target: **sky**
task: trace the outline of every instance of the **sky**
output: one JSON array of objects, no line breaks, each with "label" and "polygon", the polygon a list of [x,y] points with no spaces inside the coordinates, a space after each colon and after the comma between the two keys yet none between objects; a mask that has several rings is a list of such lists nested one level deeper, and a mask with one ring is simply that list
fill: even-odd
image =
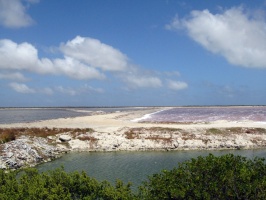
[{"label": "sky", "polygon": [[239,0],[229,1],[205,0],[96,0],[0,0],[0,107],[31,107],[70,106],[178,106],[201,105],[266,105],[266,0]]}]

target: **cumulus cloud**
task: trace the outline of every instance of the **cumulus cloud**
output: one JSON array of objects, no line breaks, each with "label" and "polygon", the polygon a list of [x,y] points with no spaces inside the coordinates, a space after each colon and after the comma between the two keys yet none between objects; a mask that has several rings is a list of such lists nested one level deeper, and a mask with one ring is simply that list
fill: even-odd
[{"label": "cumulus cloud", "polygon": [[55,87],[55,91],[59,92],[60,93],[72,96],[84,94],[89,93],[102,93],[105,91],[101,88],[95,88],[86,84],[82,86],[77,88],[68,87],[60,86]]},{"label": "cumulus cloud", "polygon": [[[6,27],[11,28],[16,28],[25,27],[33,24],[34,22],[32,18],[26,13],[27,10],[25,6],[23,5],[22,0],[0,0],[0,24]],[[27,0],[28,3],[36,3],[39,1],[35,0]]]},{"label": "cumulus cloud", "polygon": [[180,81],[177,81],[169,80],[167,82],[168,88],[172,89],[173,90],[182,90],[187,88],[188,86],[188,84],[184,82]]},{"label": "cumulus cloud", "polygon": [[10,87],[17,92],[26,94],[29,93],[35,93],[35,90],[30,88],[25,84],[18,83],[14,82],[13,82],[9,84]]},{"label": "cumulus cloud", "polygon": [[62,86],[59,86],[55,88],[56,91],[61,93],[73,96],[77,95],[79,93],[74,89],[70,88],[66,88]]},{"label": "cumulus cloud", "polygon": [[87,85],[83,85],[85,86],[81,89],[87,93],[92,93],[90,92],[99,93],[104,93],[104,90],[101,88],[95,88],[86,84]]},{"label": "cumulus cloud", "polygon": [[4,79],[11,80],[19,81],[23,82],[28,80],[24,75],[18,72],[14,72],[16,73],[0,73],[0,79]]},{"label": "cumulus cloud", "polygon": [[21,70],[33,72],[40,74],[46,74],[65,75],[72,78],[77,79],[103,79],[105,76],[96,69],[85,64],[73,58],[67,56],[63,59],[56,59],[52,60],[47,58],[38,58],[38,50],[32,45],[26,42],[19,44],[7,39],[2,39],[4,40],[0,40],[0,69],[7,70]]},{"label": "cumulus cloud", "polygon": [[25,43],[18,44],[12,41],[7,39],[2,39],[4,40],[0,40],[0,68],[5,69],[13,69],[26,70],[24,69],[33,70],[35,68],[38,61],[38,55],[37,49],[30,44],[25,42]]},{"label": "cumulus cloud", "polygon": [[[68,76],[74,79],[104,79],[105,77],[105,75],[101,73],[96,69],[86,65],[75,59],[70,57],[66,57],[63,59],[55,59],[53,62],[53,68],[55,73],[63,74]],[[45,67],[45,63],[44,66],[42,67]]]},{"label": "cumulus cloud", "polygon": [[158,77],[152,76],[146,76],[130,75],[126,75],[123,79],[130,88],[157,88],[162,86],[162,82]]},{"label": "cumulus cloud", "polygon": [[197,11],[198,10],[192,11],[188,17],[181,19],[175,17],[171,23],[165,27],[170,30],[183,28],[186,29],[190,37],[210,52],[221,55],[226,58],[229,63],[240,66],[255,68],[266,68],[266,22],[264,17],[258,17],[257,13],[248,11],[241,7],[234,7],[217,14],[212,14],[209,10]]},{"label": "cumulus cloud", "polygon": [[[90,79],[104,79],[105,75],[102,71],[109,71],[120,74],[120,78],[131,88],[157,88],[162,86],[162,81],[152,73],[148,72],[143,69],[139,68],[128,63],[128,58],[123,54],[121,52],[110,46],[102,43],[98,40],[90,38],[85,38],[78,36],[65,44],[62,44],[60,48],[64,54],[64,58],[57,58],[53,59],[45,58],[39,58],[37,49],[29,43],[25,42],[19,44],[7,39],[0,40],[0,70],[7,71],[16,71],[16,76],[18,77],[20,73],[17,71],[26,71],[41,74],[45,74],[62,75],[67,76],[73,79],[83,80]],[[73,95],[77,94],[77,91],[68,88],[58,87],[56,90],[62,93]],[[87,91],[103,92],[102,89],[92,88],[87,87]],[[2,78],[7,78],[7,76],[2,75]],[[23,78],[21,73],[20,79]]]},{"label": "cumulus cloud", "polygon": [[39,92],[47,95],[53,95],[54,93],[53,89],[52,89],[48,87],[45,88],[41,89],[40,88]]},{"label": "cumulus cloud", "polygon": [[37,87],[33,89],[34,88],[31,88],[25,84],[15,82],[11,82],[10,84],[9,82],[9,87],[16,91],[16,92],[20,93],[29,94],[36,93],[48,95],[53,95],[54,93],[53,89],[52,89],[48,87],[43,88],[39,88]]},{"label": "cumulus cloud", "polygon": [[128,65],[128,60],[127,56],[122,53],[118,50],[109,45],[105,44],[100,41],[99,40],[87,37],[83,37],[77,36],[77,37],[72,40],[71,40],[66,43],[61,44],[60,48],[63,53],[68,56],[74,58],[83,62],[93,67],[96,67],[101,69],[105,71],[122,71],[126,69]]},{"label": "cumulus cloud", "polygon": [[176,71],[165,71],[164,74],[168,76],[176,76],[177,77],[181,76],[180,72]]},{"label": "cumulus cloud", "polygon": [[[63,54],[61,58],[56,58],[52,59],[48,58],[39,58],[38,51],[32,44],[26,42],[22,43],[17,43],[11,40],[5,39],[0,40],[0,79],[7,79],[15,81],[27,81],[27,80],[22,73],[27,72],[44,75],[58,75],[70,77],[71,79],[84,80],[96,79],[101,80],[106,79],[105,74],[110,71],[112,75],[107,77],[110,78],[115,77],[124,84],[124,88],[130,89],[147,88],[158,88],[163,87],[162,79],[165,79],[164,76],[172,77],[176,77],[180,76],[180,73],[176,71],[170,73],[146,70],[129,63],[127,57],[118,50],[95,39],[77,36],[77,37],[60,46],[60,49]],[[87,93],[102,93],[105,91],[101,88],[95,88],[88,85],[77,88],[72,88],[61,86],[50,88],[43,88],[39,89],[38,87],[34,90],[28,87],[25,84],[11,83],[10,87],[18,92],[27,93],[37,93],[51,95],[57,92],[69,95],[77,95]],[[176,90],[183,89],[188,86],[182,82],[169,82],[168,87]]]}]

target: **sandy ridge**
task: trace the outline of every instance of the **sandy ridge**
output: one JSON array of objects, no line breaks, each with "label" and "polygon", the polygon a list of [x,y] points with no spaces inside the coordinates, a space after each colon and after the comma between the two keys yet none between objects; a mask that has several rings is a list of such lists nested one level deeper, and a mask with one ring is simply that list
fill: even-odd
[{"label": "sandy ridge", "polygon": [[27,165],[33,165],[50,160],[57,157],[60,153],[68,151],[121,151],[166,150],[215,149],[241,149],[262,148],[266,148],[266,123],[259,123],[250,121],[238,122],[217,121],[209,123],[176,124],[152,123],[138,123],[133,119],[140,118],[146,114],[157,112],[166,108],[157,107],[152,108],[146,108],[142,110],[136,110],[108,113],[98,113],[97,115],[72,118],[65,118],[41,121],[29,123],[1,124],[0,128],[16,128],[20,127],[25,128],[78,128],[82,129],[89,128],[94,131],[77,135],[67,132],[41,139],[24,136],[13,141],[1,145],[0,166],[2,168],[10,167],[11,168],[18,168]]}]

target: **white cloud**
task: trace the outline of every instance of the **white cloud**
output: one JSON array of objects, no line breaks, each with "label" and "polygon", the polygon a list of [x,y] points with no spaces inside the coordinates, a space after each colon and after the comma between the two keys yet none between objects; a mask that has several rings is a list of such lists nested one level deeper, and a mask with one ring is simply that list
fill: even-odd
[{"label": "white cloud", "polygon": [[134,88],[148,88],[146,87],[153,88],[157,88],[162,86],[162,82],[161,81],[158,77],[148,76],[131,75],[128,75],[124,76],[123,80],[127,83],[129,87]]},{"label": "white cloud", "polygon": [[0,73],[0,79],[6,79],[11,80],[20,81],[24,82],[22,81],[27,81],[28,79],[22,74],[17,72],[15,73]]},{"label": "white cloud", "polygon": [[173,90],[182,90],[187,88],[188,86],[188,84],[184,82],[180,81],[177,81],[169,80],[167,82],[168,88],[172,89]]},{"label": "white cloud", "polygon": [[62,86],[59,86],[55,88],[55,90],[61,93],[66,94],[72,96],[74,96],[78,94],[78,92],[74,89],[70,88],[66,88]]},{"label": "white cloud", "polygon": [[[27,71],[39,74],[45,74],[64,75],[74,79],[84,80],[87,79],[104,79],[106,76],[95,68],[97,67],[103,70],[109,70],[120,74],[120,78],[131,88],[143,88],[148,87],[155,88],[162,87],[161,79],[151,73],[131,65],[127,61],[127,57],[112,47],[101,43],[96,39],[77,37],[65,45],[61,45],[61,49],[65,49],[67,53],[63,59],[56,58],[58,59],[38,58],[38,50],[32,45],[28,43],[24,43],[18,44],[10,40],[5,39],[0,41],[0,69],[4,70]],[[63,93],[76,94],[76,91],[74,91],[59,87],[57,90]],[[90,47],[93,57],[96,59],[90,59]],[[86,55],[88,55],[88,59],[86,61]],[[67,52],[71,49],[71,53]]]},{"label": "white cloud", "polygon": [[[26,7],[23,5],[22,0],[0,0],[0,24],[6,27],[12,28],[16,28],[25,27],[33,24],[34,21],[33,20],[26,12]],[[35,0],[27,0],[28,3],[36,3],[39,1]]]},{"label": "white cloud", "polygon": [[[29,72],[44,75],[58,75],[70,77],[71,79],[84,80],[97,79],[101,80],[105,79],[104,70],[111,71],[114,76],[108,76],[108,78],[116,77],[124,84],[124,88],[130,89],[147,88],[159,88],[163,86],[162,81],[164,75],[171,77],[176,76],[180,76],[180,73],[176,71],[170,72],[159,72],[147,70],[128,63],[128,58],[119,51],[110,46],[104,44],[97,40],[89,38],[78,37],[60,46],[62,52],[67,54],[60,58],[51,59],[47,58],[39,58],[37,49],[29,43],[25,42],[19,44],[7,39],[0,40],[0,79],[7,79],[15,81],[28,81],[21,72]],[[64,85],[52,88],[40,88],[36,87],[34,90],[28,87],[25,84],[11,83],[10,87],[19,92],[28,93],[37,93],[51,95],[57,92],[69,95],[78,95],[88,93],[104,93],[103,88],[95,88],[88,85],[77,88],[73,88],[65,87]],[[178,84],[171,83],[169,87],[181,89],[185,86],[178,82]]]},{"label": "white cloud", "polygon": [[68,87],[60,86],[55,87],[55,91],[60,92],[60,93],[72,96],[84,94],[89,93],[103,93],[104,91],[103,89],[99,88],[95,88],[90,86],[86,84],[85,85],[77,88]]},{"label": "white cloud", "polygon": [[84,91],[89,93],[93,92],[98,93],[104,93],[104,90],[101,88],[95,88],[86,84],[87,85],[83,85],[85,86],[81,89]]},{"label": "white cloud", "polygon": [[27,93],[35,93],[35,90],[28,87],[27,85],[14,82],[12,83],[10,83],[9,86],[14,90],[17,92],[26,94]]},{"label": "white cloud", "polygon": [[182,29],[183,27],[183,26],[178,16],[179,15],[176,15],[173,20],[172,20],[170,24],[165,25],[165,27],[167,30],[171,30]]},{"label": "white cloud", "polygon": [[266,68],[266,22],[264,17],[258,17],[257,13],[248,11],[240,7],[234,7],[218,14],[212,14],[209,10],[197,11],[192,11],[189,17],[181,19],[175,18],[172,23],[166,26],[169,30],[178,29],[182,27],[186,29],[190,37],[205,48],[213,53],[221,55],[227,59],[231,64],[247,67],[260,68]]},{"label": "white cloud", "polygon": [[100,73],[97,69],[90,67],[84,64],[77,60],[70,57],[65,57],[65,59],[55,59],[53,62],[54,70],[58,72],[57,73],[66,75],[74,79],[103,79],[105,78],[104,74]]},{"label": "white cloud", "polygon": [[27,69],[33,70],[36,65],[38,61],[38,55],[37,49],[30,44],[25,42],[25,43],[18,44],[12,41],[7,39],[2,39],[4,40],[0,40],[0,68],[5,69],[18,69],[22,70]]},{"label": "white cloud", "polygon": [[27,2],[32,3],[38,3],[40,1],[38,0],[26,0]]},{"label": "white cloud", "polygon": [[107,45],[96,39],[91,38],[87,37],[83,37],[77,36],[77,37],[70,41],[69,41],[65,44],[61,44],[60,48],[63,53],[68,56],[74,58],[83,62],[93,67],[96,67],[106,71],[121,71],[125,70],[128,66],[128,60],[127,56],[111,46]]},{"label": "white cloud", "polygon": [[47,87],[42,89],[41,90],[40,88],[39,93],[42,93],[48,95],[53,95],[54,93],[54,92],[51,88]]},{"label": "white cloud", "polygon": [[74,79],[103,79],[105,76],[96,69],[82,63],[74,58],[66,57],[63,59],[57,59],[51,60],[47,58],[39,58],[37,49],[32,45],[28,43],[24,43],[18,44],[10,40],[5,39],[0,41],[0,69],[9,70],[21,70],[33,72],[40,74],[46,74],[65,75]]},{"label": "white cloud", "polygon": [[50,87],[40,88],[34,88],[34,89],[29,87],[25,84],[18,83],[16,82],[11,82],[13,83],[9,83],[9,87],[10,87],[17,92],[27,94],[34,93],[38,93],[48,95],[52,95],[54,93],[53,89],[49,88]]},{"label": "white cloud", "polygon": [[176,71],[165,71],[164,74],[168,76],[173,76],[180,77],[181,76],[180,72]]}]

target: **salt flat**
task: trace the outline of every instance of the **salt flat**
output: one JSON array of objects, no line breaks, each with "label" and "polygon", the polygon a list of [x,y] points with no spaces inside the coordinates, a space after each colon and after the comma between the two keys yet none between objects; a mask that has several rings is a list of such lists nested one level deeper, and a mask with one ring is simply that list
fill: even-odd
[{"label": "salt flat", "polygon": [[[148,108],[141,110],[137,110],[109,113],[100,113],[90,116],[70,118],[64,118],[27,123],[1,124],[0,127],[3,130],[8,128],[18,132],[23,128],[32,132],[30,135],[25,135],[18,133],[14,140],[5,143],[0,145],[1,152],[0,157],[0,168],[18,168],[29,165],[33,166],[39,163],[48,161],[57,157],[64,152],[75,151],[130,151],[177,150],[191,150],[202,149],[206,150],[233,149],[243,149],[266,148],[266,123],[261,123],[250,121],[233,122],[223,121],[217,121],[205,123],[164,123],[138,122],[133,119],[140,118],[147,114],[160,111],[162,108]],[[48,134],[44,137],[38,136],[37,132],[43,131]],[[54,129],[57,129],[57,133],[54,133]]]}]

